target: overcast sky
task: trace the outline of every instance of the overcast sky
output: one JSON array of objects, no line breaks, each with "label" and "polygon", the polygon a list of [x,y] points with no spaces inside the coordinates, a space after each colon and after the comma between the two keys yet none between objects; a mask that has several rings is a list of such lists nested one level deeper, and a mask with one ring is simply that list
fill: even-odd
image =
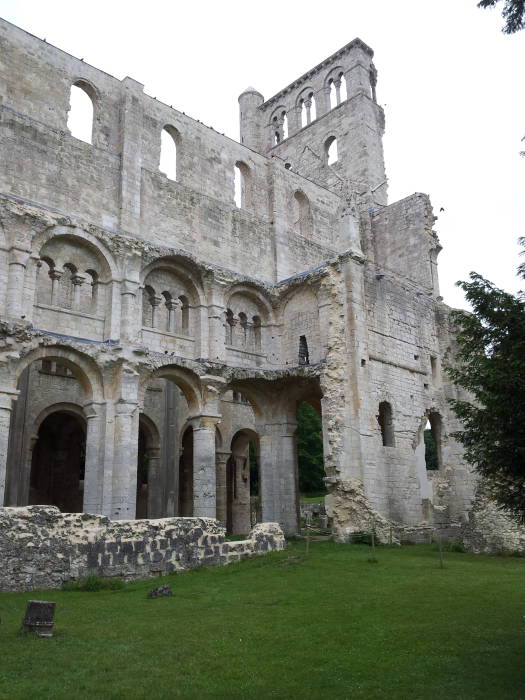
[{"label": "overcast sky", "polygon": [[390,203],[418,191],[430,194],[437,215],[436,228],[444,249],[438,258],[442,294],[449,305],[464,306],[463,295],[453,284],[474,269],[510,292],[525,286],[514,275],[519,259],[518,236],[525,236],[525,159],[519,156],[525,131],[525,31],[510,37],[501,34],[501,9],[477,10],[475,0],[344,0],[265,2],[245,0],[144,1],[96,0],[0,0],[0,16],[120,79],[128,75],[145,84],[146,92],[238,140],[238,95],[250,84],[267,98],[357,36],[373,47],[378,74],[377,98],[386,111],[385,153]]}]

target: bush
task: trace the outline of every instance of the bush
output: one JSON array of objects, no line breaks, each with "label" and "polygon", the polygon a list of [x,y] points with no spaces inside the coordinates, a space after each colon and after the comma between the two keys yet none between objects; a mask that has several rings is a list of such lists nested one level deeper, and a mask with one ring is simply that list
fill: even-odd
[{"label": "bush", "polygon": [[78,579],[66,581],[63,584],[62,589],[65,591],[74,591],[97,592],[103,590],[122,590],[125,586],[125,582],[119,578],[103,578],[95,574],[91,574],[86,577]]}]

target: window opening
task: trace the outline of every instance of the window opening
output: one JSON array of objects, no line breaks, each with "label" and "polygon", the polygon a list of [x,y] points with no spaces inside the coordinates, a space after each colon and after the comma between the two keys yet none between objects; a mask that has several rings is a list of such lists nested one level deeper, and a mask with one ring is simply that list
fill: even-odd
[{"label": "window opening", "polygon": [[70,109],[68,115],[67,125],[71,135],[78,139],[90,144],[92,143],[93,121],[94,110],[92,98],[83,82],[77,82],[71,86],[70,101]]},{"label": "window opening", "polygon": [[306,336],[301,334],[299,341],[299,365],[309,365],[309,354]]},{"label": "window opening", "polygon": [[161,133],[161,147],[159,169],[163,173],[171,180],[177,180],[177,134],[175,130],[168,127],[164,127]]},{"label": "window opening", "polygon": [[334,137],[330,137],[325,143],[325,151],[328,165],[334,165],[338,160],[337,139]]},{"label": "window opening", "polygon": [[385,401],[379,403],[379,411],[377,418],[381,431],[383,446],[394,447],[395,445],[395,439],[393,421],[391,404]]}]

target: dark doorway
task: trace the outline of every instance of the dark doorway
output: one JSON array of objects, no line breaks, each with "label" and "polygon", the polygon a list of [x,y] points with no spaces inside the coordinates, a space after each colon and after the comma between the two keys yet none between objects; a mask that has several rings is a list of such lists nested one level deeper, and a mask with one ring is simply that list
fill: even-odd
[{"label": "dark doorway", "polygon": [[182,448],[179,463],[179,515],[189,517],[193,516],[193,431],[192,427],[188,427],[185,431],[182,440]]},{"label": "dark doorway", "polygon": [[43,504],[56,506],[63,512],[82,512],[83,506],[85,451],[86,436],[85,431],[85,421],[81,416],[65,411],[58,411],[46,417],[40,426],[37,441],[33,450],[31,469],[29,505]]}]

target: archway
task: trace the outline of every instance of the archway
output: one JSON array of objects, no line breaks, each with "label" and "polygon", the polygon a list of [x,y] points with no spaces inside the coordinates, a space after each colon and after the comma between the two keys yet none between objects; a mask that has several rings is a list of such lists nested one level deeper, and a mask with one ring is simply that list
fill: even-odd
[{"label": "archway", "polygon": [[178,496],[178,511],[179,515],[189,517],[193,515],[193,428],[189,425],[184,432],[182,437],[179,463]]},{"label": "archway", "polygon": [[231,454],[226,465],[226,530],[232,534],[247,534],[256,521],[260,521],[259,486],[259,439],[257,433],[250,429],[241,429],[234,434],[231,443]]},{"label": "archway", "polygon": [[136,519],[162,517],[161,494],[162,486],[159,482],[159,470],[160,440],[158,430],[153,421],[144,414],[140,414],[139,419],[138,445],[137,456],[137,485],[136,508]]},{"label": "archway", "polygon": [[38,431],[38,436],[32,452],[30,478],[29,505],[45,504],[57,506],[62,512],[83,512],[83,494],[86,439],[86,421],[79,414],[63,410],[52,412],[43,420]]}]

